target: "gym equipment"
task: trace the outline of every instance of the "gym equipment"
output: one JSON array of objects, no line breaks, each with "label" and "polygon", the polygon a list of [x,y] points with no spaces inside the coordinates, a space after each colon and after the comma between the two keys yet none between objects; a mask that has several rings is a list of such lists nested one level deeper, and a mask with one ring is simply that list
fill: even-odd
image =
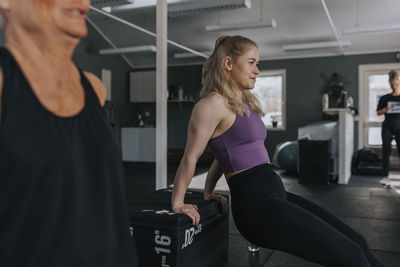
[{"label": "gym equipment", "polygon": [[370,149],[364,147],[364,148],[361,149],[354,152],[352,158],[351,170],[352,174],[359,175],[384,175],[382,163],[382,159],[374,150]]},{"label": "gym equipment", "polygon": [[298,140],[299,148],[299,158],[298,162],[299,172],[299,183],[317,183],[328,184],[331,179],[331,140]]},{"label": "gym equipment", "polygon": [[192,225],[192,220],[187,216],[183,214],[176,214],[170,211],[172,189],[162,189],[145,195],[139,199],[132,200],[128,200],[128,211],[131,222],[131,232],[135,238],[139,262],[140,266],[182,267],[187,266],[195,267],[208,266],[228,266],[229,212],[222,213],[218,202],[214,201],[204,201],[202,192],[187,191],[185,197],[185,203],[196,204],[200,215],[200,223],[197,225]]},{"label": "gym equipment", "polygon": [[289,141],[280,145],[277,152],[277,162],[280,168],[283,169],[288,172],[297,172],[298,145],[297,141]]},{"label": "gym equipment", "polygon": [[330,153],[331,151],[330,159],[331,163],[330,167],[330,175],[335,178],[339,175],[338,164],[339,154],[338,150],[339,146],[339,121],[318,121],[320,122],[315,122],[298,128],[298,138],[302,140],[304,136],[308,136],[312,140],[331,140]]}]

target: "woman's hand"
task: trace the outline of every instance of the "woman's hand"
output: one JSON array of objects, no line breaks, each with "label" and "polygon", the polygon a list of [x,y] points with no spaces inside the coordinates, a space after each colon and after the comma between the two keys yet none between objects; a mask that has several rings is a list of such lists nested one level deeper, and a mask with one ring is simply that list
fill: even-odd
[{"label": "woman's hand", "polygon": [[174,213],[183,214],[184,214],[191,218],[192,220],[193,225],[198,225],[200,221],[200,216],[198,212],[198,208],[197,205],[189,204],[183,204],[176,207],[173,207],[172,209]]},{"label": "woman's hand", "polygon": [[213,193],[209,194],[204,194],[204,199],[207,200],[214,200],[218,201],[221,205],[223,213],[224,212],[226,212],[228,204],[227,205],[227,201],[225,197],[220,195],[217,195]]},{"label": "woman's hand", "polygon": [[377,111],[377,115],[381,115],[385,114],[393,109],[390,107],[384,107],[386,108],[382,108],[382,109]]},{"label": "woman's hand", "polygon": [[390,107],[385,107],[383,110],[384,113],[386,113],[392,110],[392,108]]}]

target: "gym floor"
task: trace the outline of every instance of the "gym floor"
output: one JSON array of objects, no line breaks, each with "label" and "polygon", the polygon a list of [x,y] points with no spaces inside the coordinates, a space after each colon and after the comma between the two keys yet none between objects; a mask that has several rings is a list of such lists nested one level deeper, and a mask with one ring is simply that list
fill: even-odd
[{"label": "gym floor", "polygon": [[[352,176],[348,185],[331,184],[327,185],[306,185],[297,183],[297,177],[277,170],[283,179],[286,190],[304,197],[320,205],[339,217],[358,231],[366,238],[371,248],[387,267],[400,267],[400,194],[392,189],[386,189],[379,184],[379,176]],[[230,219],[229,239],[229,266],[240,267],[260,266],[267,267],[292,267],[321,266],[280,251],[265,249],[253,254],[247,251],[248,243],[238,232],[231,217]],[[138,197],[155,189],[155,165],[151,163],[124,163],[126,174],[127,197]],[[177,169],[177,165],[168,165],[168,184],[173,183],[175,173]],[[200,167],[196,169],[196,174],[207,171],[207,168]]]}]

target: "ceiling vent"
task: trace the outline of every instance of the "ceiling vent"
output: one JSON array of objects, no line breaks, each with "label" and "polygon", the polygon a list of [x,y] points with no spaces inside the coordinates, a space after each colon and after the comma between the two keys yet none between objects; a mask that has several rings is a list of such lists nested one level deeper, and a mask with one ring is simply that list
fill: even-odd
[{"label": "ceiling vent", "polygon": [[191,16],[202,15],[215,12],[227,11],[232,10],[244,8],[251,8],[251,1],[249,0],[204,0],[200,1],[188,1],[181,3],[168,5],[168,17],[178,17]]},{"label": "ceiling vent", "polygon": [[114,7],[123,5],[133,3],[134,0],[91,0],[91,4],[92,6],[97,8],[110,7]]}]

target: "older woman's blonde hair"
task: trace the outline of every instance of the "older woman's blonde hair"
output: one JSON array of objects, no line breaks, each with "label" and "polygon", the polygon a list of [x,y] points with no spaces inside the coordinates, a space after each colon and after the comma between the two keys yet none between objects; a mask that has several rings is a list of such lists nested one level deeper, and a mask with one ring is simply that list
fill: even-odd
[{"label": "older woman's blonde hair", "polygon": [[202,78],[202,89],[200,93],[200,97],[205,97],[214,92],[222,95],[229,106],[235,113],[241,115],[245,114],[248,116],[250,112],[248,108],[244,103],[244,101],[248,103],[253,110],[263,117],[264,113],[260,108],[260,104],[254,94],[247,90],[243,91],[241,98],[240,95],[240,91],[232,89],[234,85],[233,83],[223,66],[223,59],[228,56],[234,61],[244,53],[245,49],[249,46],[257,47],[257,44],[253,41],[245,37],[239,36],[221,36],[216,40],[214,50],[210,57],[206,61],[203,67]]}]

